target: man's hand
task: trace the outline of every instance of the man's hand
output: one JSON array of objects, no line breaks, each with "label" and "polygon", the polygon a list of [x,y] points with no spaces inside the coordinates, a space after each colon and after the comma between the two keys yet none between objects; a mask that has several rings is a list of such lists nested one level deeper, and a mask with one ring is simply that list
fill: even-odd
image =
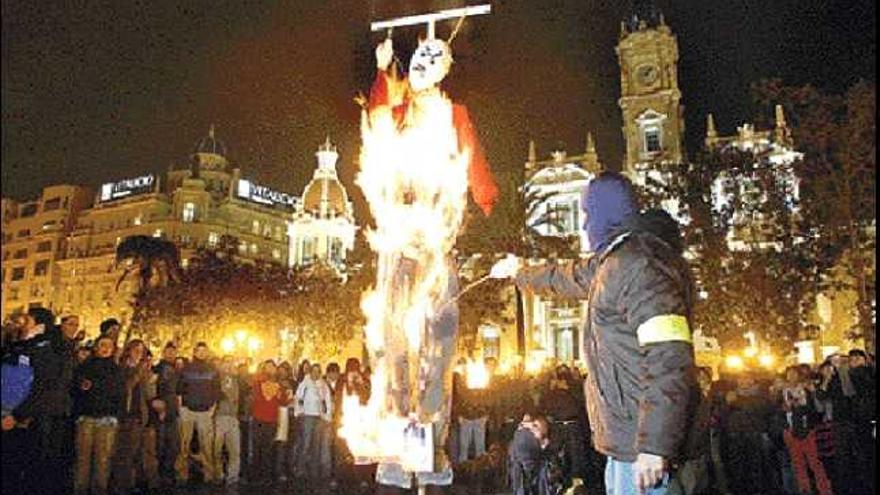
[{"label": "man's hand", "polygon": [[650,489],[656,486],[662,479],[666,471],[666,464],[663,457],[651,454],[643,453],[639,453],[636,461],[633,466],[633,474],[635,479],[635,483],[640,493],[645,493]]},{"label": "man's hand", "polygon": [[387,70],[392,60],[394,54],[392,38],[388,37],[376,47],[375,53],[377,68],[378,70],[383,71]]},{"label": "man's hand", "polygon": [[490,271],[489,277],[496,279],[506,279],[515,277],[519,272],[521,264],[519,258],[512,254],[509,254],[494,264]]}]

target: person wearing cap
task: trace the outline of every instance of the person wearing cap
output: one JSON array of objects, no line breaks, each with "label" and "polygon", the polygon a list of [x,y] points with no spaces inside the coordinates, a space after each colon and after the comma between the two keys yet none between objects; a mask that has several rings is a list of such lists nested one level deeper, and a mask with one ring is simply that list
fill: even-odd
[{"label": "person wearing cap", "polygon": [[695,371],[691,326],[694,289],[678,224],[663,210],[641,210],[631,182],[619,173],[606,171],[594,178],[585,188],[581,204],[585,217],[584,228],[592,257],[567,263],[524,267],[521,261],[511,255],[495,264],[490,274],[493,278],[514,278],[518,287],[537,294],[586,301],[587,309],[583,332],[587,368],[586,401],[596,450],[608,457],[606,468],[606,487],[608,495],[664,494],[676,462],[681,460],[693,410]]}]

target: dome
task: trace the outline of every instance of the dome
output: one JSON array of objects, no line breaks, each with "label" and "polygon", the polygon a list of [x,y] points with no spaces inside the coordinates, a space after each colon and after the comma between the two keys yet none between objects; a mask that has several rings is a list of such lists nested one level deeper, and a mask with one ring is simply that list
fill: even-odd
[{"label": "dome", "polygon": [[347,213],[348,205],[347,193],[342,185],[337,179],[328,177],[314,178],[306,187],[303,194],[302,204],[305,211],[320,215],[323,210],[329,215],[333,214],[338,215]]},{"label": "dome", "polygon": [[197,142],[194,149],[194,154],[212,154],[226,157],[226,148],[224,143],[220,139],[215,136],[215,130],[212,124],[207,135]]}]

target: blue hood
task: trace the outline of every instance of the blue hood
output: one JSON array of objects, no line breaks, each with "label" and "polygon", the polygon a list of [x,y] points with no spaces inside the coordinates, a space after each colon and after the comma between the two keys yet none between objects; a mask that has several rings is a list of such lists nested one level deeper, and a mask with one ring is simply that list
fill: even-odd
[{"label": "blue hood", "polygon": [[616,231],[625,219],[638,212],[638,203],[631,183],[627,178],[616,172],[603,172],[595,178],[585,187],[582,198],[582,208],[586,215],[584,226],[590,246],[591,251],[598,252],[604,249],[612,239]]}]

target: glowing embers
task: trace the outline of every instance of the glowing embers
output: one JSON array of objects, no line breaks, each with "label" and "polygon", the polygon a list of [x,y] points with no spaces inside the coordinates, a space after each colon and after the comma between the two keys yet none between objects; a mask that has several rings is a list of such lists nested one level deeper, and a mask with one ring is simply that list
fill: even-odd
[{"label": "glowing embers", "polygon": [[438,92],[419,96],[409,105],[404,119],[396,119],[390,107],[378,107],[362,114],[361,130],[363,139],[357,183],[362,189],[375,221],[375,228],[367,232],[367,239],[378,256],[376,286],[365,294],[361,305],[366,317],[366,343],[373,368],[371,397],[363,406],[356,397],[344,397],[341,433],[358,462],[397,462],[409,471],[428,470],[433,451],[430,423],[437,411],[422,411],[423,394],[429,375],[437,376],[434,340],[429,324],[450,297],[450,276],[455,268],[448,258],[459,231],[466,206],[468,151],[459,152],[451,100]]}]

